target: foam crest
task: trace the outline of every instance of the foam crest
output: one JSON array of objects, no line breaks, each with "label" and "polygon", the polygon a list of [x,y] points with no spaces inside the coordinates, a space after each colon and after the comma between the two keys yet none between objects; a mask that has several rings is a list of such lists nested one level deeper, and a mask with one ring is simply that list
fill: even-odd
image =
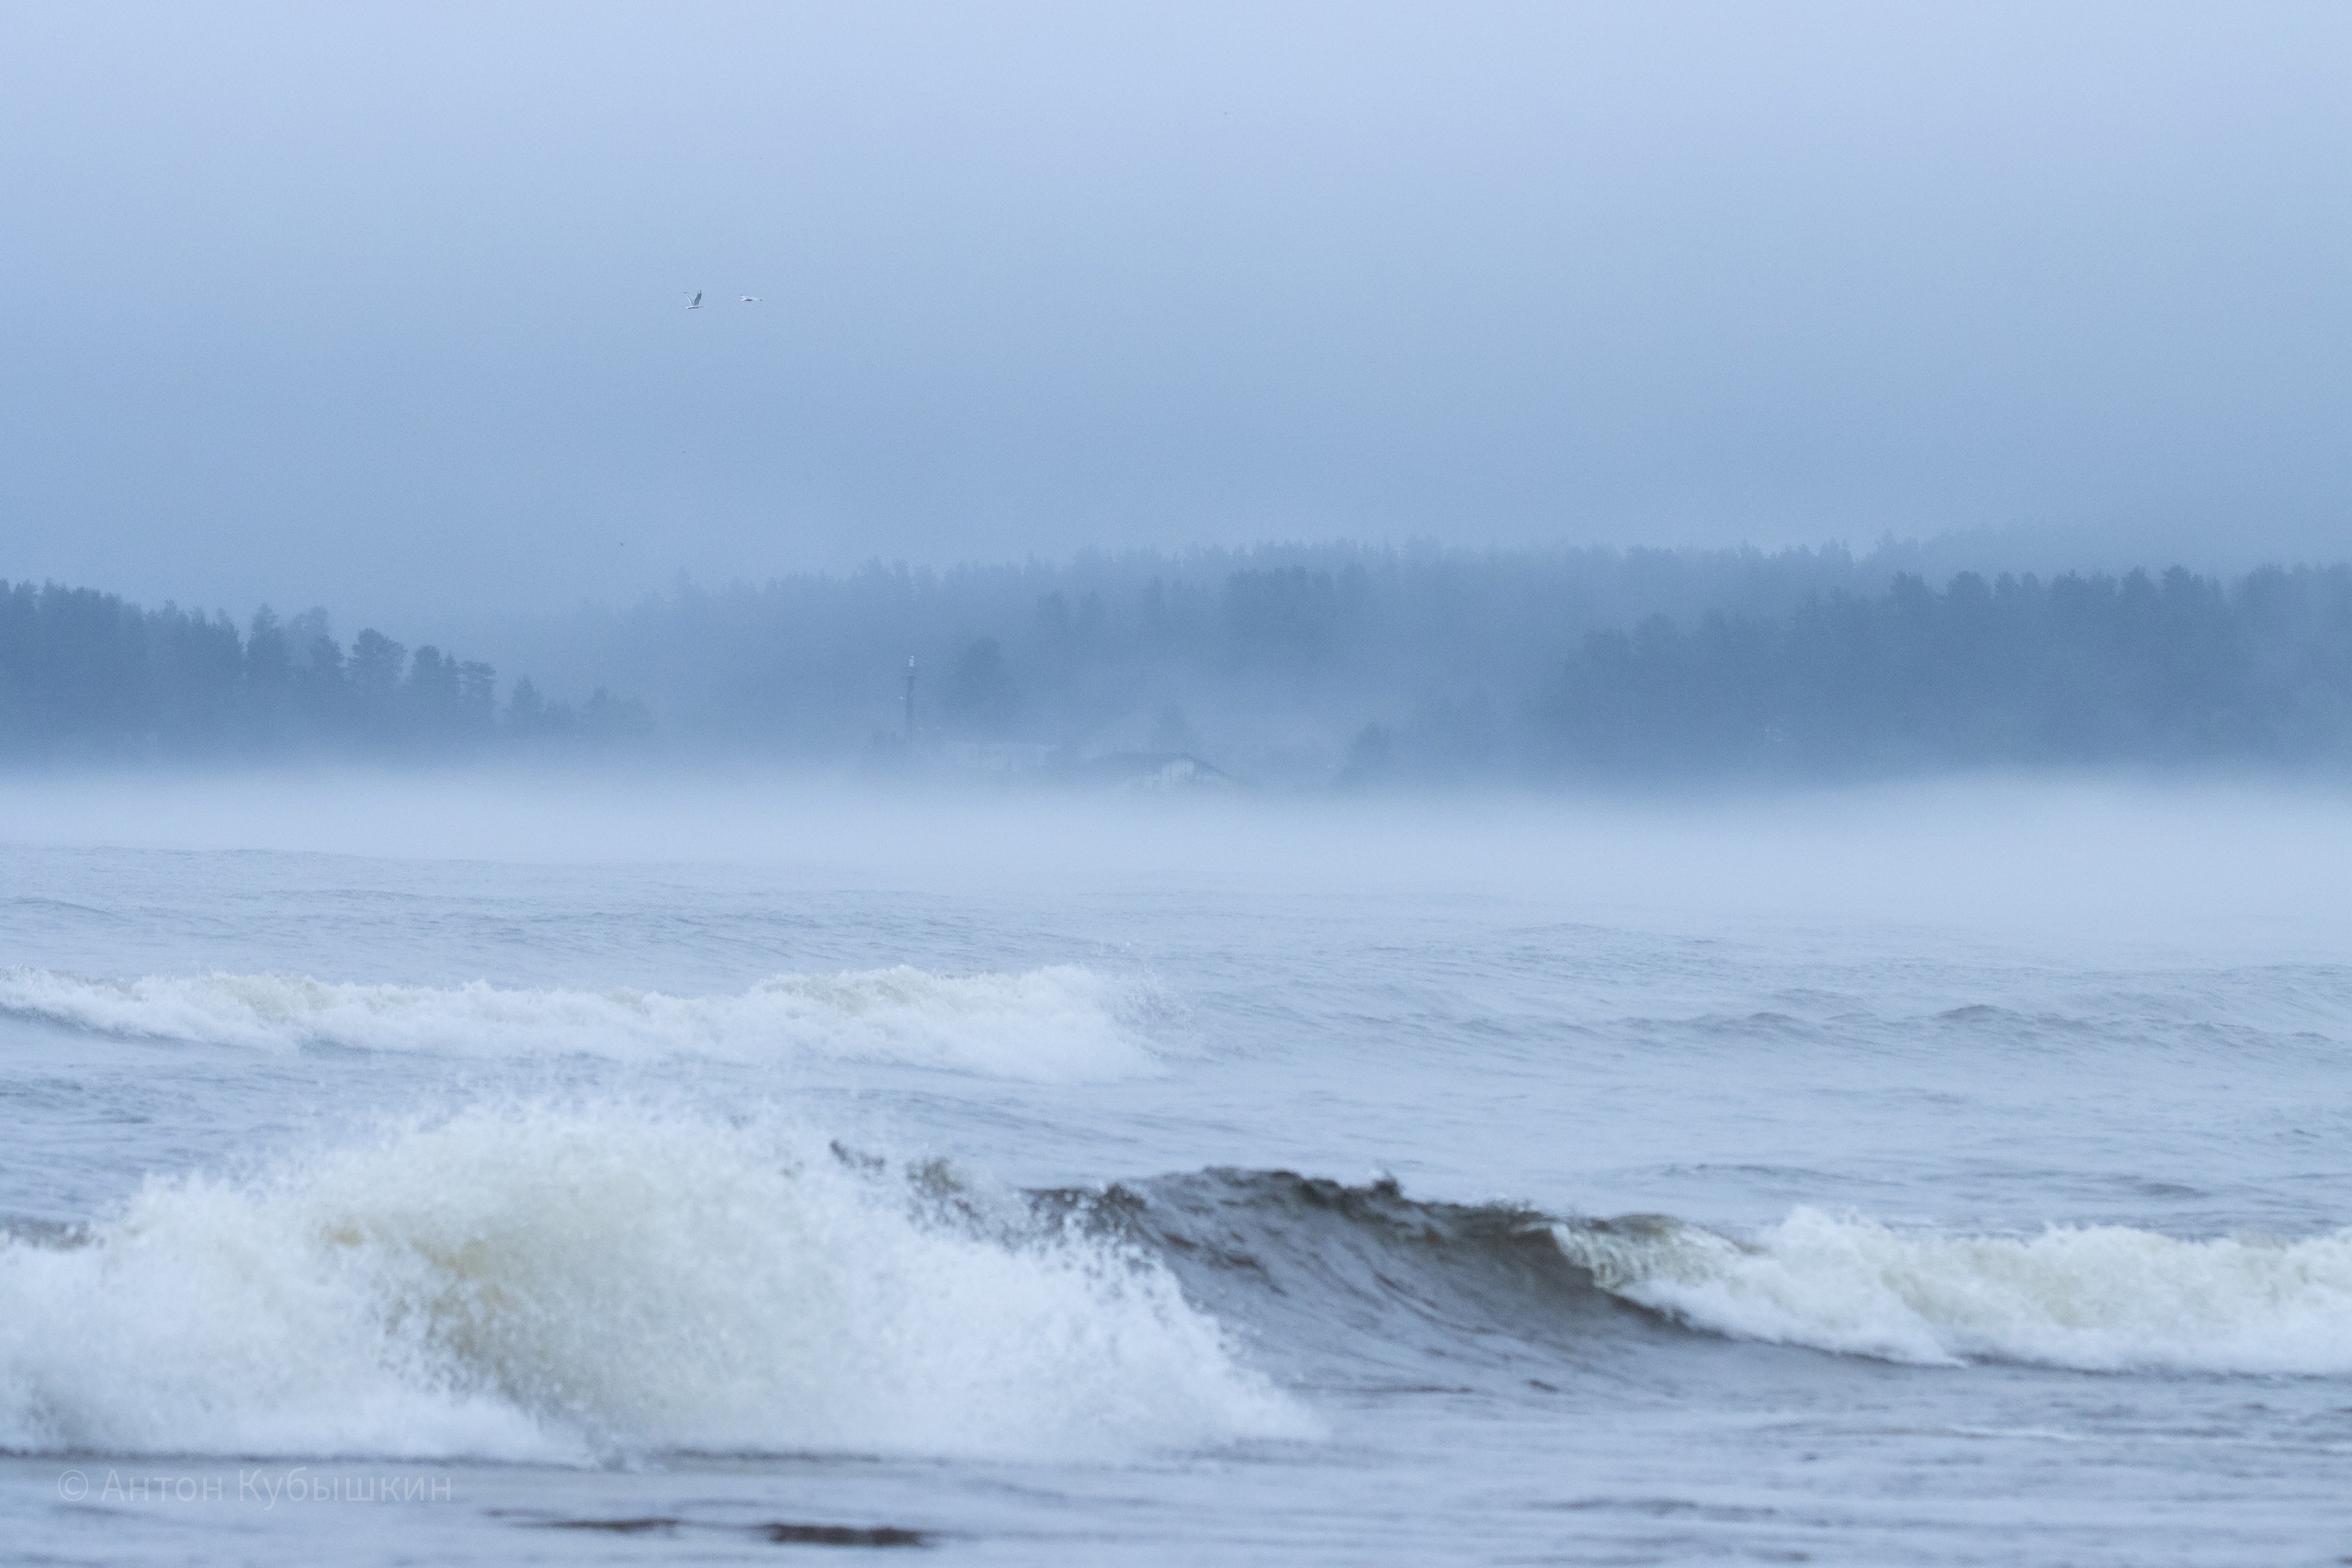
[{"label": "foam crest", "polygon": [[2129,1227],[2053,1227],[2030,1237],[1920,1235],[1802,1208],[1746,1243],[1668,1220],[1555,1226],[1561,1247],[1610,1292],[1697,1327],[1738,1337],[1934,1365],[1990,1359],[2098,1371],[2144,1369],[2259,1373],[2338,1374],[2352,1371],[2352,1230],[2293,1242],[2232,1238],[2188,1241]]},{"label": "foam crest", "polygon": [[468,1053],[575,1052],[629,1057],[686,1054],[749,1059],[805,1054],[1057,1080],[1128,1077],[1154,1070],[1137,1022],[1148,996],[1080,966],[1052,966],[1023,973],[945,976],[903,966],[821,976],[777,974],[738,994],[681,997],[639,990],[504,989],[479,982],[454,988],[329,982],[300,976],[226,974],[94,980],[30,966],[0,970],[0,1012],[102,1032],[266,1049],[330,1045],[363,1050]]},{"label": "foam crest", "polygon": [[1164,1270],[1111,1245],[1054,1231],[1009,1241],[926,1217],[908,1189],[738,1125],[611,1109],[478,1111],[241,1182],[198,1178],[153,1182],[83,1246],[0,1242],[0,1449],[560,1458],[675,1450],[1092,1456],[1305,1433],[1306,1417],[1232,1358],[1218,1324],[1188,1305]]}]

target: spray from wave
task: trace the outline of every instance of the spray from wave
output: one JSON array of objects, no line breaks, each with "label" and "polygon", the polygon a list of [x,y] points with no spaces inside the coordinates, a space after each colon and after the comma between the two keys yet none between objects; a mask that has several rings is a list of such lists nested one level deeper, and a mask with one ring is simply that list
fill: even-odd
[{"label": "spray from wave", "polygon": [[568,1458],[673,1450],[1096,1456],[1306,1433],[1301,1413],[1234,1359],[1218,1325],[1186,1303],[1165,1269],[1130,1250],[1062,1228],[997,1232],[956,1223],[876,1172],[736,1126],[624,1109],[476,1111],[242,1181],[194,1178],[155,1182],[79,1246],[0,1241],[0,1449]]},{"label": "spray from wave", "polygon": [[94,980],[30,966],[0,970],[0,1013],[112,1034],[266,1049],[327,1045],[361,1050],[463,1053],[573,1052],[615,1056],[707,1055],[742,1059],[798,1055],[886,1062],[1057,1081],[1129,1077],[1155,1070],[1140,1025],[1153,1000],[1149,992],[1076,966],[1051,966],[1024,973],[947,976],[903,966],[823,976],[779,974],[734,995],[678,997],[641,990],[503,989],[480,982],[452,988],[328,982],[301,976],[221,974]]},{"label": "spray from wave", "polygon": [[2352,1231],[2294,1241],[2230,1238],[2187,1240],[2125,1226],[2053,1227],[2029,1237],[1914,1234],[1802,1208],[1747,1242],[1667,1219],[1557,1224],[1553,1228],[1563,1252],[1611,1292],[1692,1326],[1731,1336],[1932,1365],[1997,1359],[2093,1371],[2163,1370],[2251,1373],[2339,1374],[2352,1371]]}]

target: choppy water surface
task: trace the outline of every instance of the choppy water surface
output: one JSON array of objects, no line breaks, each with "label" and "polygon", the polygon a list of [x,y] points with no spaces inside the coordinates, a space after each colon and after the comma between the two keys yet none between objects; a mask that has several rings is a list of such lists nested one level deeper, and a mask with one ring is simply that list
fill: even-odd
[{"label": "choppy water surface", "polygon": [[2033,793],[1618,813],[1568,807],[977,805],[925,819],[824,801],[504,805],[485,829],[455,784],[400,842],[330,830],[299,811],[129,808],[19,797],[0,883],[0,1536],[26,1561],[772,1560],[779,1553],[924,1551],[970,1561],[2334,1562],[2352,1550],[2352,1108],[2347,810],[2329,801]]}]

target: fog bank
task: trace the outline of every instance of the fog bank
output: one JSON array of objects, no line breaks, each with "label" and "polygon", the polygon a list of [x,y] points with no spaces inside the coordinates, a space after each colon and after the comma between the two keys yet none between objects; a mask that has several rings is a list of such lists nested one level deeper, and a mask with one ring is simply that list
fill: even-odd
[{"label": "fog bank", "polygon": [[2352,933],[2340,868],[2352,861],[2352,795],[2264,786],[2152,786],[2009,777],[1671,803],[1495,795],[1443,801],[1087,795],[857,789],[772,773],[601,780],[525,776],[310,773],[253,776],[0,778],[0,818],[12,854],[64,855],[101,880],[112,849],[288,855],[278,875],[302,886],[377,874],[338,856],[407,863],[401,875],[431,884],[434,863],[477,860],[563,867],[606,863],[732,865],[744,888],[1065,896],[1081,929],[1086,900],[1178,888],[1306,900],[1371,892],[1502,898],[1532,919],[1699,931],[1834,926],[1850,942],[1855,923],[1934,928],[1993,941],[2052,942],[2070,951],[2148,943],[2329,957]]}]

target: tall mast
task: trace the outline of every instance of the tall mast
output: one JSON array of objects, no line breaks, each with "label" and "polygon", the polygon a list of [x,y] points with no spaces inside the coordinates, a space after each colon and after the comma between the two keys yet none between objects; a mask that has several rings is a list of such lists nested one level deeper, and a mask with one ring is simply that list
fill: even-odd
[{"label": "tall mast", "polygon": [[917,668],[915,657],[910,656],[908,660],[905,677],[904,718],[905,739],[910,749],[915,739],[915,693]]}]

